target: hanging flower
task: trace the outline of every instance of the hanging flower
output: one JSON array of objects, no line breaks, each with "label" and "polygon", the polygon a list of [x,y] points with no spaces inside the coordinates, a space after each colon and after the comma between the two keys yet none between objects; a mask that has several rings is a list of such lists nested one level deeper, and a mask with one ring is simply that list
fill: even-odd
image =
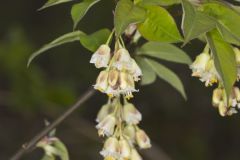
[{"label": "hanging flower", "polygon": [[126,139],[121,137],[119,141],[119,151],[120,159],[121,159],[125,160],[130,158],[131,153],[131,149],[129,144],[127,140]]},{"label": "hanging flower", "polygon": [[96,81],[96,85],[95,83],[94,88],[102,92],[105,92],[108,87],[108,71],[101,71]]},{"label": "hanging flower", "polygon": [[130,144],[131,144],[135,143],[136,139],[135,141],[136,134],[136,130],[134,126],[133,125],[129,125],[129,123],[124,129],[124,133],[123,131],[124,134],[130,142]]},{"label": "hanging flower", "polygon": [[136,139],[138,146],[142,149],[146,149],[151,147],[151,144],[150,139],[146,133],[144,133],[146,132],[140,129],[138,129],[136,133]]},{"label": "hanging flower", "polygon": [[116,157],[116,160],[119,156],[119,143],[117,139],[118,138],[113,137],[109,137],[111,138],[108,138],[104,144],[103,150],[100,153],[102,156],[110,160],[111,159],[115,159]]},{"label": "hanging flower", "polygon": [[142,116],[141,114],[136,108],[133,104],[129,103],[125,104],[127,105],[124,105],[123,111],[124,110],[123,114],[124,112],[123,116],[124,114],[124,119],[128,124],[132,124],[136,125],[137,124],[142,120]]},{"label": "hanging flower", "polygon": [[124,49],[126,48],[122,48],[118,50],[117,51],[114,55],[113,57],[114,61],[113,63],[113,67],[115,67],[119,70],[121,71],[124,70],[128,70],[130,69],[132,64],[131,65],[131,60],[132,60],[130,55],[128,51],[129,50]]},{"label": "hanging flower", "polygon": [[111,112],[111,108],[112,108],[111,104],[107,104],[103,105],[97,115],[96,122],[100,122],[101,121]]},{"label": "hanging flower", "polygon": [[109,136],[113,135],[114,130],[116,123],[116,117],[111,114],[107,116],[95,127],[98,129],[98,132],[100,136],[105,136],[105,135],[109,137]]},{"label": "hanging flower", "polygon": [[133,75],[134,81],[139,81],[140,80],[140,76],[142,76],[142,71],[134,59],[133,60],[132,58],[131,63],[130,73]]},{"label": "hanging flower", "polygon": [[211,57],[210,57],[209,53],[205,52],[202,53],[196,57],[195,62],[194,60],[193,64],[190,65],[190,69],[192,69],[192,76],[197,77],[202,77],[202,75],[205,71],[205,69],[207,65],[207,64]]},{"label": "hanging flower", "polygon": [[91,63],[95,64],[96,68],[98,68],[107,67],[111,57],[111,52],[110,54],[111,50],[110,47],[108,45],[104,44],[105,45],[101,45],[98,49],[92,56],[90,62]]},{"label": "hanging flower", "polygon": [[135,92],[139,91],[135,89],[135,84],[132,76],[129,74],[125,72],[121,72],[120,75],[120,82],[119,80],[120,91],[124,96],[125,94],[126,99],[127,97],[128,99],[133,97],[132,93]]}]

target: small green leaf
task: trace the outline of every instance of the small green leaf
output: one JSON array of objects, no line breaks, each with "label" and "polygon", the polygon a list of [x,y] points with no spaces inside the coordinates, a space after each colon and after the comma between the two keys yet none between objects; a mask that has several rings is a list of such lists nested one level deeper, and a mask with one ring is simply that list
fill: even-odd
[{"label": "small green leaf", "polygon": [[171,15],[169,14],[167,10],[159,6],[148,6],[146,7],[147,11],[147,17],[145,21],[139,25],[138,29],[143,37],[150,41],[167,42],[178,42],[182,41],[182,38],[179,32],[175,22]]},{"label": "small green leaf", "polygon": [[27,66],[29,66],[33,59],[35,58],[42,53],[52,48],[59,46],[63,44],[68,43],[75,41],[79,41],[80,40],[80,36],[83,35],[84,35],[84,33],[80,31],[76,31],[74,32],[68,33],[60,37],[53,41],[48,44],[45,45],[41,48],[32,54],[29,59],[28,62]]},{"label": "small green leaf", "polygon": [[141,85],[148,85],[153,83],[154,81],[155,83],[156,77],[156,73],[152,70],[151,66],[149,66],[147,62],[146,62],[144,58],[138,57],[136,59],[137,63],[140,67],[142,71],[143,75],[141,79]]},{"label": "small green leaf", "polygon": [[71,14],[74,24],[74,29],[75,29],[80,21],[84,16],[90,8],[98,2],[101,0],[85,0],[82,2],[78,3],[74,5],[73,6],[71,10]]},{"label": "small green leaf", "polygon": [[223,80],[223,84],[226,91],[228,98],[235,82],[237,78],[237,67],[235,59],[235,55],[232,47],[230,44],[226,43],[217,30],[213,30],[213,31],[207,34],[207,40],[212,52],[213,52],[214,58],[214,62],[217,70],[220,75],[222,80]]},{"label": "small green leaf", "polygon": [[95,52],[99,47],[101,45],[106,43],[108,38],[111,33],[109,29],[102,29],[90,35],[82,35],[80,39],[81,44],[87,49],[93,52]]},{"label": "small green leaf", "polygon": [[224,3],[223,3],[215,1],[214,2],[210,2],[202,5],[200,8],[202,11],[210,16],[215,17],[213,18],[217,19],[218,23],[230,33],[231,33],[233,37],[239,41],[240,41],[240,28],[239,30],[240,24],[240,13],[235,10],[231,7]]},{"label": "small green leaf", "polygon": [[58,152],[58,156],[59,156],[61,160],[69,160],[69,154],[67,149],[63,142],[62,143],[59,139],[53,142],[53,145]]},{"label": "small green leaf", "polygon": [[150,56],[153,57],[169,61],[174,62],[186,64],[190,64],[192,63],[191,59],[184,51],[173,45],[172,44],[155,42],[147,42],[138,50],[137,54],[142,55]]},{"label": "small green leaf", "polygon": [[214,18],[210,17],[202,12],[196,11],[192,4],[187,0],[182,0],[183,12],[182,28],[184,35],[184,45],[193,39],[194,39],[200,36],[200,35],[209,31],[216,27],[216,22]]},{"label": "small green leaf", "polygon": [[181,81],[177,75],[172,71],[166,67],[159,63],[155,61],[148,59],[144,58],[145,60],[152,69],[158,76],[160,78],[167,82],[171,85],[182,95],[185,100],[187,99],[186,93],[185,92],[184,87]]},{"label": "small green leaf", "polygon": [[144,9],[138,6],[134,5],[134,3],[130,0],[120,0],[117,4],[115,12],[114,21],[114,23],[116,35],[118,38],[124,31],[128,26],[129,24],[134,23],[139,23],[144,21],[145,19],[146,13]]},{"label": "small green leaf", "polygon": [[49,7],[63,3],[70,2],[74,0],[48,0],[47,3],[46,3],[38,10],[42,10]]},{"label": "small green leaf", "polygon": [[142,0],[142,2],[141,3],[145,5],[155,5],[166,6],[170,6],[176,4],[178,4],[182,1],[178,0]]}]

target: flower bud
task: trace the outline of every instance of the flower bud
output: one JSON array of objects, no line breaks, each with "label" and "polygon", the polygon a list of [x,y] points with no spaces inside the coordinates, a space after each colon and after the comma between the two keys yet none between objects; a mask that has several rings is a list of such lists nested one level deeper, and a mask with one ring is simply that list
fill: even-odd
[{"label": "flower bud", "polygon": [[238,48],[234,47],[233,49],[234,51],[237,64],[238,65],[240,65],[240,50]]},{"label": "flower bud", "polygon": [[111,57],[111,50],[109,46],[104,44],[105,45],[101,45],[98,49],[92,56],[90,62],[91,63],[95,64],[96,68],[98,68],[107,67]]},{"label": "flower bud", "polygon": [[119,141],[119,152],[121,159],[129,159],[131,153],[131,149],[129,144],[127,140],[123,138],[122,137]]},{"label": "flower bud", "polygon": [[223,101],[222,100],[219,104],[218,108],[219,112],[219,114],[223,117],[225,117],[227,114],[227,107]]},{"label": "flower bud", "polygon": [[99,135],[100,136],[109,136],[113,135],[116,123],[116,118],[111,114],[109,115],[102,120],[96,127],[98,129]]},{"label": "flower bud", "polygon": [[212,102],[213,106],[217,107],[222,100],[223,102],[223,90],[219,88],[215,89],[214,89],[213,93]]},{"label": "flower bud", "polygon": [[103,150],[100,153],[101,155],[109,160],[111,160],[115,158],[118,158],[119,154],[118,152],[119,150],[119,145],[118,141],[115,137],[112,137],[108,138],[104,144]]},{"label": "flower bud", "polygon": [[196,57],[196,58],[192,65],[190,65],[190,69],[192,69],[193,73],[192,72],[192,76],[198,77],[202,77],[201,76],[205,69],[207,64],[210,59],[210,57],[209,53],[206,53],[204,52],[202,53]]},{"label": "flower bud", "polygon": [[127,125],[124,129],[123,134],[124,132],[124,134],[132,144],[135,143],[136,131],[135,127],[132,125]]},{"label": "flower bud", "polygon": [[97,115],[97,117],[96,122],[100,122],[101,121],[110,113],[111,105],[112,104],[107,104],[103,105]]},{"label": "flower bud", "polygon": [[135,24],[130,24],[125,31],[125,35],[128,37],[132,36],[136,30],[137,29],[137,25]]},{"label": "flower bud", "polygon": [[138,153],[136,149],[132,149],[131,153],[131,157],[130,160],[143,160],[139,153]]},{"label": "flower bud", "polygon": [[151,144],[150,139],[148,136],[143,130],[139,129],[138,129],[136,133],[136,139],[138,146],[142,149],[144,149],[151,148]]},{"label": "flower bud", "polygon": [[98,77],[95,86],[94,84],[94,88],[102,92],[103,92],[107,89],[108,85],[108,72],[106,71],[101,71]]},{"label": "flower bud", "polygon": [[134,105],[130,103],[126,103],[128,104],[124,105],[123,111],[123,115],[124,119],[128,124],[132,124],[136,125],[137,124],[142,120],[142,116],[140,112],[136,109]]}]

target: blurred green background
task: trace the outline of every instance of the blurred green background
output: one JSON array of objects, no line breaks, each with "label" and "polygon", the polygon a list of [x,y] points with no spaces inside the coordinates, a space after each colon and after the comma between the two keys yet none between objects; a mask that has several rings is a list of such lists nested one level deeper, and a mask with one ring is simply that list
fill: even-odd
[{"label": "blurred green background", "polygon": [[[72,22],[70,16],[70,10],[71,4],[61,5],[39,12],[35,11],[46,1],[24,0],[26,1],[0,1],[0,8],[0,131],[0,160],[6,160],[25,142],[41,130],[44,126],[43,119],[53,120],[62,113],[82,95],[94,82],[99,71],[95,69],[93,65],[89,64],[91,53],[85,49],[78,43],[68,44],[51,50],[36,59],[30,67],[25,67],[30,53],[59,36],[72,30]],[[172,87],[162,80],[158,80],[153,85],[145,86],[139,86],[140,92],[136,94],[133,101],[143,114],[143,121],[140,126],[146,130],[157,148],[148,151],[153,158],[148,157],[144,159],[152,160],[156,159],[165,160],[240,160],[240,115],[224,118],[219,116],[217,110],[211,106],[211,96],[212,88],[205,88],[203,83],[196,79],[191,77],[191,72],[187,66],[163,62],[177,73],[181,78],[185,86],[189,101],[184,100]],[[92,160],[103,159],[98,154],[102,146],[102,140],[98,141],[94,121],[98,110],[107,98],[98,92],[94,97],[82,106],[79,110],[58,127],[58,135],[69,149],[71,160],[84,159]],[[80,24],[79,28],[88,34],[102,28],[112,28],[112,10],[115,2],[111,0],[106,0],[94,6]],[[196,40],[184,48],[193,59],[203,49],[204,45]],[[42,154],[42,150],[37,150],[21,158],[25,160],[39,160]],[[179,14],[180,8],[175,6],[172,10],[179,22],[181,20]]]}]

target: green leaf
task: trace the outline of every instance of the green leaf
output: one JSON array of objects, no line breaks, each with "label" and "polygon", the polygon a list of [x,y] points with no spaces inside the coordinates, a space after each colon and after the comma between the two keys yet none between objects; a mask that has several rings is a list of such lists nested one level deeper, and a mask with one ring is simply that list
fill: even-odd
[{"label": "green leaf", "polygon": [[71,10],[71,14],[74,24],[74,29],[75,29],[80,21],[91,7],[95,4],[101,0],[85,0],[82,2],[78,3],[74,5],[73,6]]},{"label": "green leaf", "polygon": [[142,2],[141,3],[145,5],[157,5],[164,6],[168,6],[176,4],[178,4],[182,1],[178,0],[142,0]]},{"label": "green leaf", "polygon": [[101,45],[106,43],[108,38],[111,33],[110,30],[106,29],[102,29],[90,35],[81,35],[80,41],[83,46],[87,49],[93,52],[95,52],[99,47]]},{"label": "green leaf", "polygon": [[74,0],[48,0],[47,3],[46,3],[38,10],[42,10],[49,7],[63,3],[70,2]]},{"label": "green leaf", "polygon": [[194,39],[200,36],[200,35],[209,31],[216,27],[216,22],[214,18],[210,17],[202,12],[196,11],[192,4],[187,0],[182,0],[183,12],[182,28],[184,35],[184,45],[193,39]]},{"label": "green leaf", "polygon": [[173,45],[172,44],[155,42],[147,42],[138,50],[137,54],[142,55],[150,56],[153,57],[169,61],[174,62],[186,64],[190,64],[192,63],[191,59],[184,51]]},{"label": "green leaf", "polygon": [[128,26],[128,25],[132,23],[136,23],[143,22],[145,19],[146,13],[144,9],[138,6],[134,5],[132,1],[130,0],[120,0],[117,4],[115,12],[114,21],[114,23],[116,35],[118,38],[124,31]]},{"label": "green leaf", "polygon": [[185,92],[184,87],[181,81],[177,75],[172,71],[161,64],[155,61],[148,59],[144,58],[145,60],[152,69],[158,76],[160,78],[167,82],[172,86],[182,95],[185,100],[187,99],[186,93]]},{"label": "green leaf", "polygon": [[169,14],[167,10],[159,6],[148,6],[146,7],[147,11],[147,17],[145,21],[139,25],[138,29],[143,37],[150,41],[167,42],[171,43],[172,42],[178,42],[182,41],[182,38],[179,32],[175,22],[171,15]]},{"label": "green leaf", "polygon": [[156,78],[156,74],[145,60],[145,58],[137,57],[136,59],[137,63],[140,67],[142,71],[143,75],[141,79],[141,85],[148,85],[153,83],[154,81],[155,83]]},{"label": "green leaf", "polygon": [[215,30],[207,34],[207,40],[212,52],[213,52],[214,58],[214,62],[217,70],[220,75],[222,80],[223,80],[223,84],[226,91],[228,97],[229,97],[232,87],[234,84],[237,78],[237,67],[235,59],[235,55],[232,47],[230,44],[226,43],[217,30]]},{"label": "green leaf", "polygon": [[50,156],[45,154],[42,158],[41,160],[56,160],[56,158],[52,155]]},{"label": "green leaf", "polygon": [[35,52],[31,55],[28,61],[28,65],[27,63],[28,67],[34,58],[35,58],[42,53],[52,48],[59,46],[63,44],[68,43],[75,41],[79,41],[80,40],[80,36],[83,35],[84,35],[84,33],[80,31],[76,31],[74,32],[68,33],[60,37],[53,41],[48,44],[45,45],[41,48]]},{"label": "green leaf", "polygon": [[233,37],[239,41],[240,41],[240,13],[239,13],[231,7],[225,4],[220,2],[215,1],[213,2],[207,3],[203,5],[199,9],[206,13],[210,16],[214,17],[222,27],[228,31],[228,33],[231,33]]},{"label": "green leaf", "polygon": [[221,35],[226,42],[239,46],[240,46],[240,41],[231,33],[222,26],[223,25],[218,24],[218,28],[217,26],[218,31],[222,34]]},{"label": "green leaf", "polygon": [[54,140],[53,145],[58,152],[58,156],[59,156],[61,160],[69,160],[69,154],[67,149],[65,145],[64,146],[64,142],[63,144],[59,139],[55,141]]}]

